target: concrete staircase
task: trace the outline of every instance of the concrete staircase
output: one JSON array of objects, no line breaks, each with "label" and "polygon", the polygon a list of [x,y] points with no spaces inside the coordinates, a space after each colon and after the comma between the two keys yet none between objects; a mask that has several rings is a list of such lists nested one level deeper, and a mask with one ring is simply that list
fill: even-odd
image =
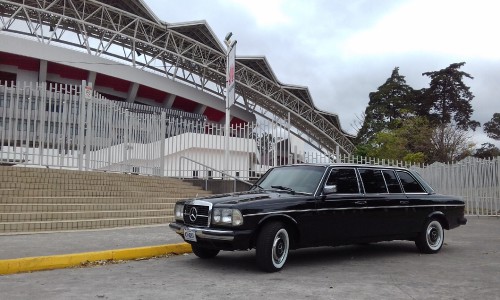
[{"label": "concrete staircase", "polygon": [[53,231],[92,229],[161,224],[167,223],[173,220],[173,213],[174,203],[180,199],[205,195],[211,193],[177,179],[112,173],[94,172],[86,172],[50,169],[0,166],[0,234]]}]

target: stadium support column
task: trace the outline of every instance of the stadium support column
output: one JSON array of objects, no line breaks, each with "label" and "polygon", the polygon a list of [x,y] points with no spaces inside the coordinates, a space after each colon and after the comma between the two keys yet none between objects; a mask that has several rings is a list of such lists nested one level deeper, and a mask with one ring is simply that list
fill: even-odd
[{"label": "stadium support column", "polygon": [[139,84],[137,83],[133,83],[130,87],[128,91],[127,96],[126,102],[130,103],[134,103],[135,99],[136,99],[138,90],[139,88]]},{"label": "stadium support column", "polygon": [[225,127],[224,158],[224,172],[229,175],[229,142],[230,120],[230,107],[234,104],[235,100],[235,59],[236,45],[237,41],[233,41],[230,39],[233,33],[229,32],[226,36],[224,41],[227,47],[226,60],[226,89],[225,98],[226,102],[225,119]]},{"label": "stadium support column", "polygon": [[47,60],[40,60],[40,65],[39,70],[38,81],[41,82],[46,82],[47,80],[47,72],[48,64]]}]

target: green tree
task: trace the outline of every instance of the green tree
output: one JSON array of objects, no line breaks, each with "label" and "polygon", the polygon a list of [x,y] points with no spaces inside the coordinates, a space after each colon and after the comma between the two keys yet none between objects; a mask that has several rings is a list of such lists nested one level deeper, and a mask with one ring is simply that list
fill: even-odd
[{"label": "green tree", "polygon": [[[410,153],[431,153],[433,148],[431,141],[431,136],[434,129],[432,125],[427,118],[418,116],[404,120],[401,127],[397,131],[397,135],[406,140],[406,150]],[[428,162],[429,157],[424,155],[424,161]]]},{"label": "green tree", "polygon": [[383,159],[390,159],[410,161],[418,163],[428,162],[429,155],[424,154],[432,152],[432,145],[430,141],[432,129],[427,119],[420,117],[412,117],[401,121],[400,128],[378,132],[365,146],[358,146],[358,154],[362,149],[367,156]]},{"label": "green tree", "polygon": [[403,161],[415,163],[421,164],[426,162],[426,156],[425,154],[421,152],[416,152],[418,153],[410,153],[406,155],[403,157]]},{"label": "green tree", "polygon": [[496,140],[500,140],[500,113],[494,113],[492,119],[484,124],[483,128],[485,133],[487,133],[487,136],[491,138]]},{"label": "green tree", "polygon": [[355,156],[368,157],[369,148],[367,144],[358,144],[356,146],[354,154]]},{"label": "green tree", "polygon": [[440,125],[444,125],[449,124],[453,121],[461,129],[465,130],[470,129],[475,130],[481,123],[470,119],[473,112],[473,110],[470,102],[473,100],[474,96],[469,87],[463,82],[463,77],[473,79],[473,77],[467,73],[459,70],[466,62],[452,64],[446,68],[438,71],[422,73],[422,75],[430,77],[431,80],[429,88],[423,91],[423,96],[424,102],[420,112],[423,116],[427,115],[433,118]]},{"label": "green tree", "polygon": [[375,158],[386,159],[401,160],[407,153],[406,148],[406,141],[395,133],[394,131],[382,131],[377,133],[376,133],[374,138],[372,138],[370,143],[368,147],[367,156]]},{"label": "green tree", "polygon": [[482,158],[482,159],[500,156],[500,149],[498,148],[494,145],[490,143],[483,143],[480,148],[476,150],[475,154],[473,156],[475,157]]},{"label": "green tree", "polygon": [[384,84],[379,87],[377,91],[369,94],[369,102],[365,111],[363,124],[358,132],[357,139],[357,143],[366,143],[378,133],[384,130],[398,128],[403,119],[414,114],[415,108],[412,99],[415,92],[410,86],[406,84],[405,77],[399,74],[399,68],[395,67],[391,75]]}]

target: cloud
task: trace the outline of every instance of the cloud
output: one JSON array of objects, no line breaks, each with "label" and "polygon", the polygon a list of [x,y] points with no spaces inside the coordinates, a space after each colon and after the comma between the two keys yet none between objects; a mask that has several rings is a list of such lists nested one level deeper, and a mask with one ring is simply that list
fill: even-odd
[{"label": "cloud", "polygon": [[455,57],[467,57],[471,56],[490,59],[500,59],[500,41],[495,37],[500,26],[500,18],[497,17],[500,10],[500,2],[492,1],[467,1],[445,0],[438,1],[428,0],[414,0],[405,3],[381,18],[375,25],[357,33],[348,39],[343,48],[343,56],[372,55],[387,55],[405,53],[422,53],[451,55]]},{"label": "cloud", "polygon": [[251,1],[243,0],[229,0],[229,2],[244,9],[246,13],[251,15],[255,19],[255,23],[260,27],[274,26],[286,24],[290,22],[291,20],[290,16],[288,16],[285,10],[285,0],[255,0]]}]

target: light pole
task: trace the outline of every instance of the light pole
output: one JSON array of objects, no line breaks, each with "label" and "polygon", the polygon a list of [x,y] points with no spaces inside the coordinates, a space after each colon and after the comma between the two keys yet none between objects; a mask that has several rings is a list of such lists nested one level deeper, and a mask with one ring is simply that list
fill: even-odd
[{"label": "light pole", "polygon": [[227,46],[226,57],[226,76],[225,111],[225,139],[224,146],[225,150],[224,157],[224,170],[225,174],[229,174],[229,141],[230,119],[230,107],[234,104],[235,100],[235,59],[236,45],[237,41],[231,41],[232,32],[229,32],[226,36],[224,42]]}]

